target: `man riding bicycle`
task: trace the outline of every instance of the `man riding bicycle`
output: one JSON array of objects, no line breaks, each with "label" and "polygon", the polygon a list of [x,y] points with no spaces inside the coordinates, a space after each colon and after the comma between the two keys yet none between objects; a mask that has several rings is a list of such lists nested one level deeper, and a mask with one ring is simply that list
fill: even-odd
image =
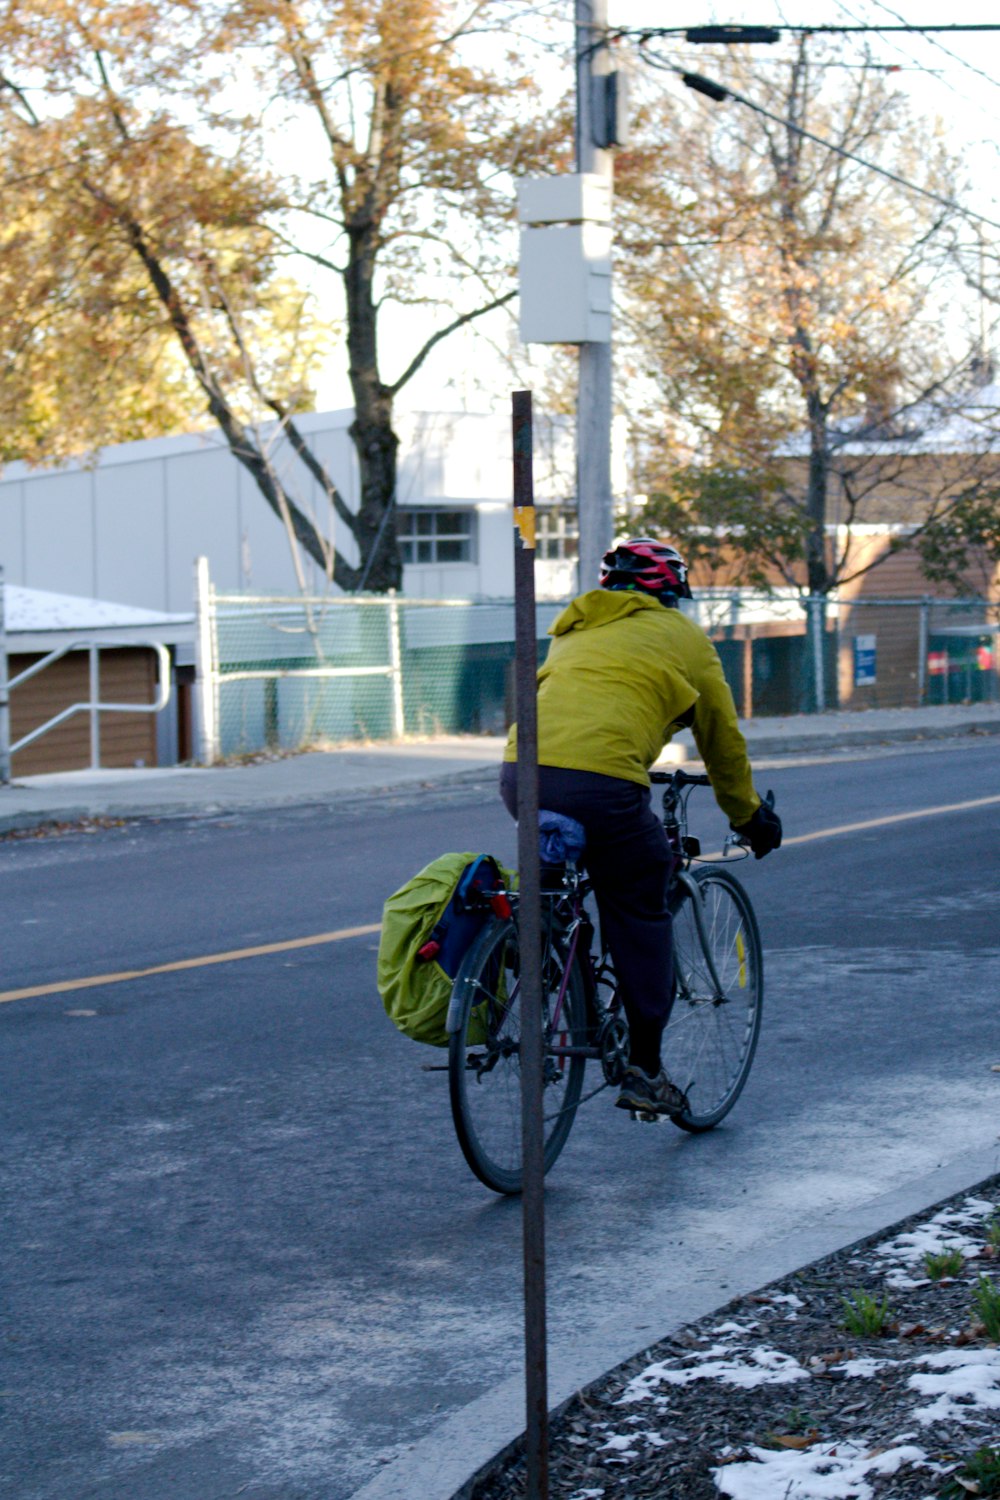
[{"label": "man riding bicycle", "polygon": [[[678,1114],[685,1099],[661,1067],[661,1042],[674,998],[671,920],[666,897],[672,861],[662,823],[652,809],[648,771],[678,728],[690,727],[720,808],[759,859],[781,844],[782,828],[778,816],[755,792],[744,739],[717,651],[700,627],[678,609],[679,598],[692,598],[685,562],[672,546],[643,536],[620,543],[604,555],[599,588],[578,595],[554,622],[548,656],[538,675],[539,807],[576,819],[586,832],[586,860],[598,905],[602,935],[611,953],[629,1025],[630,1059],[616,1105],[636,1112]],[[499,790],[508,810],[516,817],[516,724],[506,746]]]}]

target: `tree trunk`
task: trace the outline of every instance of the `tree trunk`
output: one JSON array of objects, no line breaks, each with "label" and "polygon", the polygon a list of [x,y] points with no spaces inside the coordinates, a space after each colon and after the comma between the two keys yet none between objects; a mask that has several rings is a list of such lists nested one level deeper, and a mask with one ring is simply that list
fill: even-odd
[{"label": "tree trunk", "polygon": [[382,592],[401,586],[402,570],[395,524],[397,456],[398,440],[392,428],[392,399],[384,394],[362,402],[355,384],[355,419],[349,430],[358,458],[361,483],[361,495],[355,535],[360,553],[359,574],[366,589]]},{"label": "tree trunk", "polygon": [[393,429],[393,395],[380,379],[377,343],[377,311],[372,290],[376,251],[376,235],[367,214],[362,224],[350,226],[348,263],[344,275],[347,309],[349,372],[356,414],[350,430],[359,465],[361,496],[354,534],[359,550],[359,577],[365,588],[380,592],[401,586],[402,572],[395,521],[398,440]]},{"label": "tree trunk", "polygon": [[829,705],[825,677],[826,597],[833,582],[828,564],[826,531],[828,482],[830,461],[827,424],[827,409],[816,390],[807,394],[810,442],[806,505],[810,526],[807,542],[807,573],[809,596],[807,620],[806,678],[809,684],[810,709],[820,713]]},{"label": "tree trunk", "polygon": [[826,531],[830,458],[826,406],[814,390],[807,397],[810,443],[806,503],[809,526],[807,545],[807,581],[810,594],[821,595],[828,593],[831,585]]}]

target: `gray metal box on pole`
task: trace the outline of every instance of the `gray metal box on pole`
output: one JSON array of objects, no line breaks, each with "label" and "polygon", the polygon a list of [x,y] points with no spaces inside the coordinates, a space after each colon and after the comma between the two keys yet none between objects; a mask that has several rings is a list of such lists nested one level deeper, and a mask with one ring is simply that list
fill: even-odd
[{"label": "gray metal box on pole", "polygon": [[521,335],[524,342],[575,343],[579,346],[576,477],[579,530],[578,578],[581,590],[598,586],[601,557],[613,541],[614,519],[611,479],[612,364],[611,353],[612,286],[611,263],[611,211],[613,180],[612,147],[627,143],[628,77],[609,49],[606,0],[575,0],[576,114],[576,173],[544,180],[530,179],[519,186]]},{"label": "gray metal box on pole", "polygon": [[523,342],[552,343],[610,342],[611,333],[611,184],[595,174],[567,174],[562,176],[524,179],[518,186],[518,212],[520,224],[520,332]]}]

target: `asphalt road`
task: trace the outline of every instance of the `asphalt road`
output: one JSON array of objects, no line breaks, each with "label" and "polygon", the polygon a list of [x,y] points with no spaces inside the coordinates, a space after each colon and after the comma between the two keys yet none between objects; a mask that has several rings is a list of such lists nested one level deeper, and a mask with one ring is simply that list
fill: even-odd
[{"label": "asphalt road", "polygon": [[[374,935],[8,1002],[11,990],[151,966],[377,922],[383,896],[442,849],[483,848],[512,859],[514,830],[486,784],[272,815],[138,825],[94,834],[0,843],[3,1201],[2,1487],[21,1500],[340,1500],[439,1420],[517,1369],[520,1353],[520,1207],[484,1191],[464,1166],[450,1126],[445,1075],[421,1069],[439,1056],[400,1038],[384,1018],[373,984]],[[979,742],[766,770],[792,841],[774,858],[742,866],[766,939],[768,974],[763,1035],[750,1085],[729,1121],[704,1138],[634,1125],[602,1095],[585,1106],[547,1188],[552,1347],[695,1267],[724,1287],[727,1260],[749,1246],[883,1193],[971,1146],[995,1143],[1000,1119],[998,996],[1000,988],[999,804],[810,839],[824,830],[999,794],[996,743]],[[723,826],[706,805],[696,829],[715,848]]]}]

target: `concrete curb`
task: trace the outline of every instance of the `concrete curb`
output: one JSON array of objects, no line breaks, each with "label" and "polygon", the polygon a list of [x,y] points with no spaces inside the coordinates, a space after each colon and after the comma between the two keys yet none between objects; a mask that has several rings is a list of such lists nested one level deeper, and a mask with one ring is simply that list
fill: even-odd
[{"label": "concrete curb", "polygon": [[[1000,1171],[1000,1144],[966,1153],[909,1182],[850,1211],[837,1213],[768,1245],[756,1246],[732,1258],[725,1280],[700,1281],[695,1270],[685,1280],[638,1303],[612,1322],[580,1333],[572,1347],[549,1349],[549,1396],[551,1412],[557,1413],[578,1391],[678,1329],[745,1295],[873,1234],[881,1234],[896,1223],[976,1185]],[[502,1461],[523,1433],[524,1383],[520,1373],[453,1414],[353,1493],[352,1500],[467,1500],[474,1480]]]},{"label": "concrete curb", "polygon": [[[57,813],[34,813],[26,811],[0,817],[0,835],[17,832],[26,832],[63,823],[79,823],[95,816],[92,812],[82,807],[59,809]],[[98,816],[108,816],[104,812]]]},{"label": "concrete curb", "polygon": [[949,739],[962,739],[969,736],[1000,734],[1000,718],[991,718],[968,721],[960,725],[952,724],[929,725],[919,728],[882,728],[843,730],[827,737],[819,733],[792,734],[769,741],[767,736],[746,736],[752,759],[765,755],[783,755],[885,744],[916,743]]},{"label": "concrete curb", "polygon": [[[130,800],[126,771],[117,786],[86,800],[59,805],[57,799],[45,806],[4,812],[4,797],[23,788],[0,788],[0,834],[29,831],[52,825],[104,818],[135,820],[212,817],[315,806],[348,808],[374,797],[452,785],[494,782],[498,763],[490,761],[458,771],[443,763],[387,779],[387,767],[371,786],[328,787],[319,793],[315,787],[287,792],[251,793],[228,787],[221,771],[218,783],[191,797]],[[875,726],[833,727],[818,717],[815,729],[769,730],[767,721],[751,721],[743,726],[752,760],[757,763],[787,756],[825,756],[837,750],[966,738],[971,735],[1000,735],[1000,713],[993,712],[936,722],[930,720]],[[681,738],[678,748],[690,754],[694,747]],[[211,778],[215,773],[206,770],[200,774]]]},{"label": "concrete curb", "polygon": [[216,817],[243,816],[248,813],[269,813],[279,808],[334,807],[345,810],[368,801],[375,796],[421,795],[438,790],[443,786],[458,786],[496,780],[496,766],[486,765],[467,771],[442,771],[439,775],[415,777],[405,781],[388,781],[380,786],[353,786],[341,792],[335,788],[320,796],[313,790],[266,797],[233,795],[195,801],[134,802],[121,795],[121,800],[52,807],[45,811],[22,811],[0,815],[0,834],[64,823],[77,823],[101,817],[137,822],[150,819],[183,819],[187,817]]}]

